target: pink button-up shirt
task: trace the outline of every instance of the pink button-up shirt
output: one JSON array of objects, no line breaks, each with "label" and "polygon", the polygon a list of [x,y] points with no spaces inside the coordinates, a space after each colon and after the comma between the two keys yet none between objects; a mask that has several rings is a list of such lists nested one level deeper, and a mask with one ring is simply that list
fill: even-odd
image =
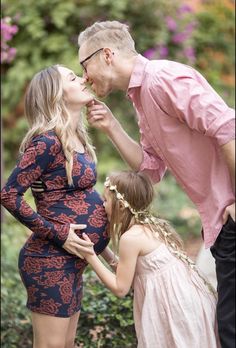
[{"label": "pink button-up shirt", "polygon": [[168,168],[196,206],[202,221],[205,246],[210,247],[216,239],[223,225],[222,215],[225,207],[234,202],[235,198],[228,168],[221,152],[220,147],[235,138],[235,121],[234,110],[228,107],[221,98],[212,88],[199,72],[188,66],[175,62],[164,60],[151,61],[138,54],[131,77],[127,94],[132,101],[137,113],[141,137],[140,141],[143,151],[143,161],[139,170],[146,172],[154,182],[159,182]]}]

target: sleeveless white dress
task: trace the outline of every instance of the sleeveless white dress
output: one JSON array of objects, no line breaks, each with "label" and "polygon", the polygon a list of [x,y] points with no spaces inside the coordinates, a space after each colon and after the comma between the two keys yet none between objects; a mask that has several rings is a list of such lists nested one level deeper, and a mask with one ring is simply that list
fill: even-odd
[{"label": "sleeveless white dress", "polygon": [[168,249],[165,244],[161,244],[161,246],[145,256],[138,257],[134,279],[134,313],[135,327],[138,340],[138,348],[220,348],[220,344],[218,338],[216,320],[216,300],[214,296],[197,273],[172,254]]}]

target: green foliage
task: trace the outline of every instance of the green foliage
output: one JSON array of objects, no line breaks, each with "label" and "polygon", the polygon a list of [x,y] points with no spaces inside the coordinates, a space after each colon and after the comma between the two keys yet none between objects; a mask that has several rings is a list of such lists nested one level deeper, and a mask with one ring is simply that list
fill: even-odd
[{"label": "green foliage", "polygon": [[132,305],[132,296],[128,295],[122,299],[117,298],[98,281],[92,270],[88,269],[85,274],[84,279],[85,288],[77,339],[78,339],[78,343],[84,343],[83,347],[94,348],[98,347],[115,348],[125,347],[134,348],[137,346],[133,322]]},{"label": "green foliage", "polygon": [[176,182],[173,176],[169,174],[166,174],[164,179],[155,187],[156,197],[153,203],[153,212],[165,219],[171,222],[183,240],[185,240],[191,237],[200,237],[201,226],[200,219],[198,213],[190,199],[186,195],[181,189]]},{"label": "green foliage", "polygon": [[204,74],[207,79],[214,87],[219,94],[228,102],[231,107],[233,107],[235,103],[235,95],[234,91],[235,85],[235,41],[235,16],[233,8],[233,3],[230,7],[230,1],[226,0],[222,1],[211,1],[213,0],[207,2],[207,4],[202,11],[196,14],[198,22],[198,30],[196,31],[194,40],[197,55],[196,67]]},{"label": "green foliage", "polygon": [[32,338],[32,332],[29,314],[25,307],[26,297],[25,291],[17,268],[19,249],[25,238],[25,229],[23,229],[21,225],[9,217],[6,222],[2,225],[1,256],[1,347],[6,348],[19,348],[17,347],[27,348],[31,346]]}]

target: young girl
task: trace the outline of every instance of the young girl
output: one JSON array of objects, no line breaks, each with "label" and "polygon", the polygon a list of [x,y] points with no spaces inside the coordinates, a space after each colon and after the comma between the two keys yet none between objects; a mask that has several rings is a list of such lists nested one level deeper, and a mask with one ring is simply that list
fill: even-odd
[{"label": "young girl", "polygon": [[[8,211],[33,232],[21,250],[19,257],[19,270],[28,295],[27,306],[31,312],[34,337],[33,348],[73,348],[76,331],[80,310],[83,286],[82,275],[88,262],[79,258],[81,250],[88,251],[91,244],[80,238],[82,227],[88,233],[94,245],[96,253],[101,254],[108,260],[110,252],[103,251],[108,243],[109,239],[106,231],[107,219],[102,199],[94,188],[96,181],[96,156],[90,142],[84,125],[81,111],[86,104],[93,99],[93,95],[86,89],[85,80],[75,75],[73,71],[65,67],[56,65],[43,70],[36,74],[29,85],[25,99],[25,110],[29,123],[29,130],[21,145],[21,155],[18,162],[1,193],[2,203]],[[23,196],[26,190],[31,187],[37,208],[35,212],[26,202]]]},{"label": "young girl", "polygon": [[[119,239],[119,261],[117,267],[116,275],[106,268],[96,255],[84,255],[87,260],[104,283],[115,295],[121,297],[127,294],[132,285],[134,289],[134,319],[139,348],[213,348],[220,347],[216,332],[216,299],[214,291],[199,273],[194,264],[183,252],[181,240],[171,226],[165,221],[155,217],[149,212],[148,208],[153,198],[154,193],[152,185],[148,177],[141,173],[131,172],[123,172],[112,175],[105,180],[104,203],[110,225],[110,234],[115,245]],[[84,239],[89,241],[88,236],[83,232]]]}]

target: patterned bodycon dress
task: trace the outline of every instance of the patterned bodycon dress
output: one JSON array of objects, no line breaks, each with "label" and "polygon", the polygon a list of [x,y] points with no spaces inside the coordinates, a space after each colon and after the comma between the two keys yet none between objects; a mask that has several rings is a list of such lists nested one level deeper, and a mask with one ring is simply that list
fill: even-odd
[{"label": "patterned bodycon dress", "polygon": [[[1,193],[2,203],[10,213],[33,232],[21,250],[19,257],[19,268],[22,280],[27,290],[27,307],[32,311],[43,314],[59,317],[69,317],[80,310],[82,294],[82,274],[88,262],[69,253],[62,247],[67,238],[70,223],[87,225],[83,232],[87,233],[94,243],[94,247],[97,254],[101,253],[109,242],[107,231],[107,219],[101,198],[94,188],[96,181],[96,171],[95,164],[86,152],[82,153],[74,152],[72,177],[74,185],[68,186],[65,165],[65,159],[60,142],[54,131],[50,131],[34,138],[29,146],[19,160]],[[24,192],[38,179],[43,184],[44,192],[33,192],[36,206],[36,212],[27,204],[23,197]],[[79,237],[82,232],[78,231]]]}]

